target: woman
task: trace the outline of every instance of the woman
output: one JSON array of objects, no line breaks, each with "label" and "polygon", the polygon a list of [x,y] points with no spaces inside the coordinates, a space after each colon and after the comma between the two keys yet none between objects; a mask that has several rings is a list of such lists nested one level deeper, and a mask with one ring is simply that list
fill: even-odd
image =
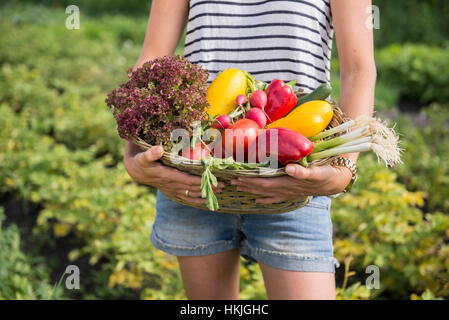
[{"label": "woman", "polygon": [[[304,195],[314,196],[310,204],[303,208],[288,213],[269,215],[238,215],[210,212],[180,205],[168,200],[164,195],[175,196],[192,203],[204,203],[200,193],[200,178],[165,166],[156,161],[162,154],[162,147],[154,147],[144,153],[127,141],[124,161],[127,171],[135,181],[158,188],[157,214],[151,235],[152,243],[159,249],[177,256],[187,297],[191,299],[239,299],[239,269],[240,255],[259,263],[269,299],[335,299],[334,267],[337,263],[333,256],[329,195],[341,193],[353,178],[353,168],[347,165],[304,168],[290,163],[286,169],[289,176],[269,179],[249,178],[232,181],[239,189],[260,195],[257,203],[266,204],[289,200]],[[314,90],[320,83],[329,82],[332,39],[335,32],[340,64],[341,91],[339,104],[348,117],[354,118],[362,114],[372,115],[376,74],[372,29],[367,26],[370,0],[225,0],[221,1],[183,0],[153,0],[151,12],[142,51],[135,67],[141,66],[145,61],[167,55],[173,55],[187,22],[185,56],[193,62],[201,64],[211,72],[211,81],[219,71],[229,67],[245,69],[261,80],[268,81],[275,78],[286,80],[297,79],[300,87],[307,91]],[[356,161],[358,154],[347,154],[346,158]],[[220,183],[215,192],[220,192],[223,187]]]}]

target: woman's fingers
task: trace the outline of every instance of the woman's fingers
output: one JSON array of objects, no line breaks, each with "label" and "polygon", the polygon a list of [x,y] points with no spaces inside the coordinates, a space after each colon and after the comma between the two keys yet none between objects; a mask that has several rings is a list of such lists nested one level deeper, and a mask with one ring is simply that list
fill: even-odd
[{"label": "woman's fingers", "polygon": [[[199,186],[193,186],[180,183],[170,183],[166,184],[162,184],[158,187],[166,190],[170,190],[173,193],[181,193],[185,194],[186,190],[188,190],[190,195],[191,194],[200,194],[201,192],[201,187]],[[221,193],[223,189],[219,186],[216,187],[212,186],[214,193]]]},{"label": "woman's fingers", "polygon": [[[201,177],[185,173],[173,168],[166,168],[165,174],[163,176],[164,179],[174,182],[177,182],[192,186],[200,186],[201,184]],[[218,183],[218,187],[223,188],[224,188],[225,184],[223,182],[219,181]]]},{"label": "woman's fingers", "polygon": [[[172,195],[180,193],[185,193],[187,189],[192,197],[200,196],[201,186],[201,176],[192,175],[164,165],[157,161],[163,155],[163,148],[159,146],[154,146],[144,152],[140,152],[128,159],[126,169],[133,180],[139,183],[156,187],[160,189],[164,189]],[[220,193],[225,186],[223,182],[218,182],[217,187],[212,186],[215,193]]]},{"label": "woman's fingers", "polygon": [[151,167],[154,163],[156,161],[160,158],[162,157],[164,151],[162,147],[160,146],[154,146],[144,152],[138,153],[135,157],[136,162],[137,162],[140,167],[145,168]]},{"label": "woman's fingers", "polygon": [[[185,192],[185,190],[184,191],[178,192],[178,196],[185,196],[189,198],[201,198],[201,193],[199,190],[198,192],[192,191],[190,191],[190,189],[188,193]],[[186,189],[187,190],[189,189]]]},{"label": "woman's fingers", "polygon": [[181,183],[186,185],[195,186],[200,186],[201,184],[201,177],[199,176],[191,175],[172,168],[165,168],[163,174],[161,175],[162,179],[167,180],[167,182],[174,182]]},{"label": "woman's fingers", "polygon": [[[183,184],[179,184],[175,183],[176,184],[167,184],[160,187],[161,191],[166,195],[179,198],[189,202],[200,204],[206,203],[201,197],[201,190],[199,186],[192,186]],[[218,194],[222,192],[222,187],[213,187],[214,193]]]},{"label": "woman's fingers", "polygon": [[333,167],[328,165],[326,166],[313,166],[306,168],[300,165],[294,164],[288,164],[286,167],[286,173],[290,176],[296,179],[310,182],[315,181],[321,181],[327,179],[329,175],[333,173]]},{"label": "woman's fingers", "polygon": [[267,178],[249,178],[239,177],[241,178],[231,180],[231,184],[238,186],[236,187],[241,187],[257,189],[265,189],[270,188],[277,189],[281,188],[285,186],[285,178],[287,177]]},{"label": "woman's fingers", "polygon": [[236,187],[237,191],[241,191],[246,192],[257,195],[268,197],[276,196],[278,193],[273,192],[272,190],[261,188],[255,188],[251,186],[240,185]]},{"label": "woman's fingers", "polygon": [[265,198],[262,198],[256,199],[256,203],[261,204],[268,204],[279,203],[284,201],[284,199],[277,197],[269,197]]},{"label": "woman's fingers", "polygon": [[195,198],[188,196],[190,197],[186,197],[185,195],[179,195],[177,197],[187,202],[197,204],[203,205],[206,204],[206,200],[201,198]]}]

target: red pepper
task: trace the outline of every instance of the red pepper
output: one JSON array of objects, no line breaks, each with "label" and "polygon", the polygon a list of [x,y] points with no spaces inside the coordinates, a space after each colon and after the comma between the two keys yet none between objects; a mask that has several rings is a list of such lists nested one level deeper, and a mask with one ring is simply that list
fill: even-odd
[{"label": "red pepper", "polygon": [[297,97],[290,86],[282,81],[278,79],[274,79],[266,89],[267,97],[267,104],[265,108],[266,113],[268,118],[268,123],[275,121],[283,117],[295,107],[297,102]]},{"label": "red pepper", "polygon": [[[280,127],[265,130],[258,136],[255,142],[257,146],[251,145],[248,150],[256,150],[258,156],[257,159],[258,162],[263,162],[267,160],[266,156],[271,159],[277,159],[281,164],[286,165],[289,163],[299,162],[302,158],[308,156],[313,150],[313,143],[301,134],[295,131]],[[263,152],[262,144],[265,144],[265,154],[258,155]],[[277,138],[269,138],[273,134],[277,134]]]}]

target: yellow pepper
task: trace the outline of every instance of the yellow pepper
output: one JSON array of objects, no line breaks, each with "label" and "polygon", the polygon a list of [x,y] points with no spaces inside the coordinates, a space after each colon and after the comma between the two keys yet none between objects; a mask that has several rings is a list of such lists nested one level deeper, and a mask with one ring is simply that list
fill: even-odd
[{"label": "yellow pepper", "polygon": [[305,103],[297,107],[286,116],[271,123],[267,128],[272,128],[281,127],[290,129],[300,133],[308,138],[314,136],[325,129],[333,118],[333,110],[331,105],[329,102],[322,100],[314,100]]},{"label": "yellow pepper", "polygon": [[241,94],[246,94],[247,86],[247,80],[245,71],[233,68],[230,69],[227,69],[218,75],[210,85],[207,92],[207,99],[210,105],[211,106],[205,110],[209,115],[213,117],[217,115],[221,115],[229,113],[237,107],[236,97]]}]

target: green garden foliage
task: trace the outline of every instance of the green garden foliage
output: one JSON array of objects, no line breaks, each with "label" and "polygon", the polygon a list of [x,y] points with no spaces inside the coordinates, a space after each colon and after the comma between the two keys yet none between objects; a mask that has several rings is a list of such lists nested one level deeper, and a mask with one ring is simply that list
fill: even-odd
[{"label": "green garden foliage", "polygon": [[84,14],[94,15],[111,14],[120,14],[144,16],[147,17],[151,6],[151,0],[94,0],[96,1],[88,0],[4,0],[5,3],[9,5],[16,6],[23,4],[32,4],[46,6],[53,8],[66,10],[64,9],[70,5],[75,5],[79,7],[80,11]]},{"label": "green garden foliage", "polygon": [[35,257],[29,256],[22,251],[19,231],[16,225],[8,226],[3,226],[5,217],[2,206],[0,209],[0,300],[7,299],[56,299],[61,297],[61,289],[51,285],[45,261]]},{"label": "green garden foliage", "polygon": [[425,202],[426,209],[432,211],[438,211],[449,213],[449,150],[448,146],[449,136],[449,105],[433,104],[425,109],[415,118],[403,117],[398,120],[399,128],[402,128],[402,134],[404,138],[404,145],[405,151],[403,155],[403,160],[406,165],[398,167],[396,171],[399,176],[399,180],[406,185],[411,190],[422,190],[426,191]]},{"label": "green garden foliage", "polygon": [[377,51],[376,60],[379,80],[387,83],[399,90],[399,95],[401,100],[423,104],[434,102],[448,103],[449,99],[449,70],[448,66],[449,56],[449,43],[442,46],[430,46],[421,44],[393,45]]},{"label": "green garden foliage", "polygon": [[[64,15],[60,7],[52,8],[31,5],[9,6],[0,8],[0,179],[0,197],[7,223],[0,224],[0,299],[105,298],[180,299],[185,298],[176,258],[155,249],[148,240],[155,215],[155,194],[153,189],[131,182],[122,163],[124,142],[118,137],[114,119],[104,102],[106,93],[126,79],[125,70],[135,64],[143,38],[147,17],[128,17],[121,15],[85,17],[80,30],[67,31],[64,26]],[[360,176],[351,193],[333,200],[335,253],[341,264],[337,273],[338,299],[374,299],[397,298],[428,299],[448,297],[449,231],[449,150],[446,146],[449,140],[447,104],[432,105],[417,119],[402,115],[393,114],[403,141],[404,164],[393,170],[385,169],[372,156],[362,156],[360,162]],[[241,262],[241,297],[245,299],[266,299],[262,276],[256,264]],[[78,265],[81,270],[81,289],[75,293],[57,285],[68,263]],[[372,263],[380,268],[380,289],[367,289],[365,269]],[[385,61],[403,55],[402,50],[390,48],[380,54]],[[444,87],[435,87],[436,96],[444,96]],[[398,74],[391,64],[385,63],[385,69]],[[412,53],[415,47],[404,47],[405,55]],[[441,63],[439,72],[447,74],[447,66]],[[4,204],[12,199],[17,203],[14,208]],[[30,230],[22,228],[24,221],[30,224]],[[406,83],[407,79],[399,77],[397,83]],[[381,76],[381,87],[388,87]],[[413,73],[409,68],[404,74]]]},{"label": "green garden foliage", "polygon": [[360,163],[361,172],[360,180],[351,192],[335,202],[333,215],[335,238],[334,246],[337,259],[342,261],[349,256],[353,258],[352,266],[356,271],[354,277],[363,283],[366,278],[365,270],[371,264],[380,268],[380,290],[371,290],[372,298],[391,298],[400,299],[407,298],[412,293],[422,293],[427,289],[439,296],[447,297],[449,293],[447,282],[449,275],[447,268],[449,261],[448,231],[449,217],[446,213],[436,211],[428,213],[425,207],[425,191],[409,191],[404,184],[399,183],[397,174],[388,169],[380,167],[372,157],[363,157]]},{"label": "green garden foliage", "polygon": [[386,46],[393,43],[423,43],[433,45],[440,45],[447,41],[447,30],[449,30],[449,21],[447,17],[449,14],[449,2],[444,0],[412,0],[402,1],[380,0],[373,0],[372,4],[378,6],[380,13],[380,29],[374,31],[376,46]]}]

